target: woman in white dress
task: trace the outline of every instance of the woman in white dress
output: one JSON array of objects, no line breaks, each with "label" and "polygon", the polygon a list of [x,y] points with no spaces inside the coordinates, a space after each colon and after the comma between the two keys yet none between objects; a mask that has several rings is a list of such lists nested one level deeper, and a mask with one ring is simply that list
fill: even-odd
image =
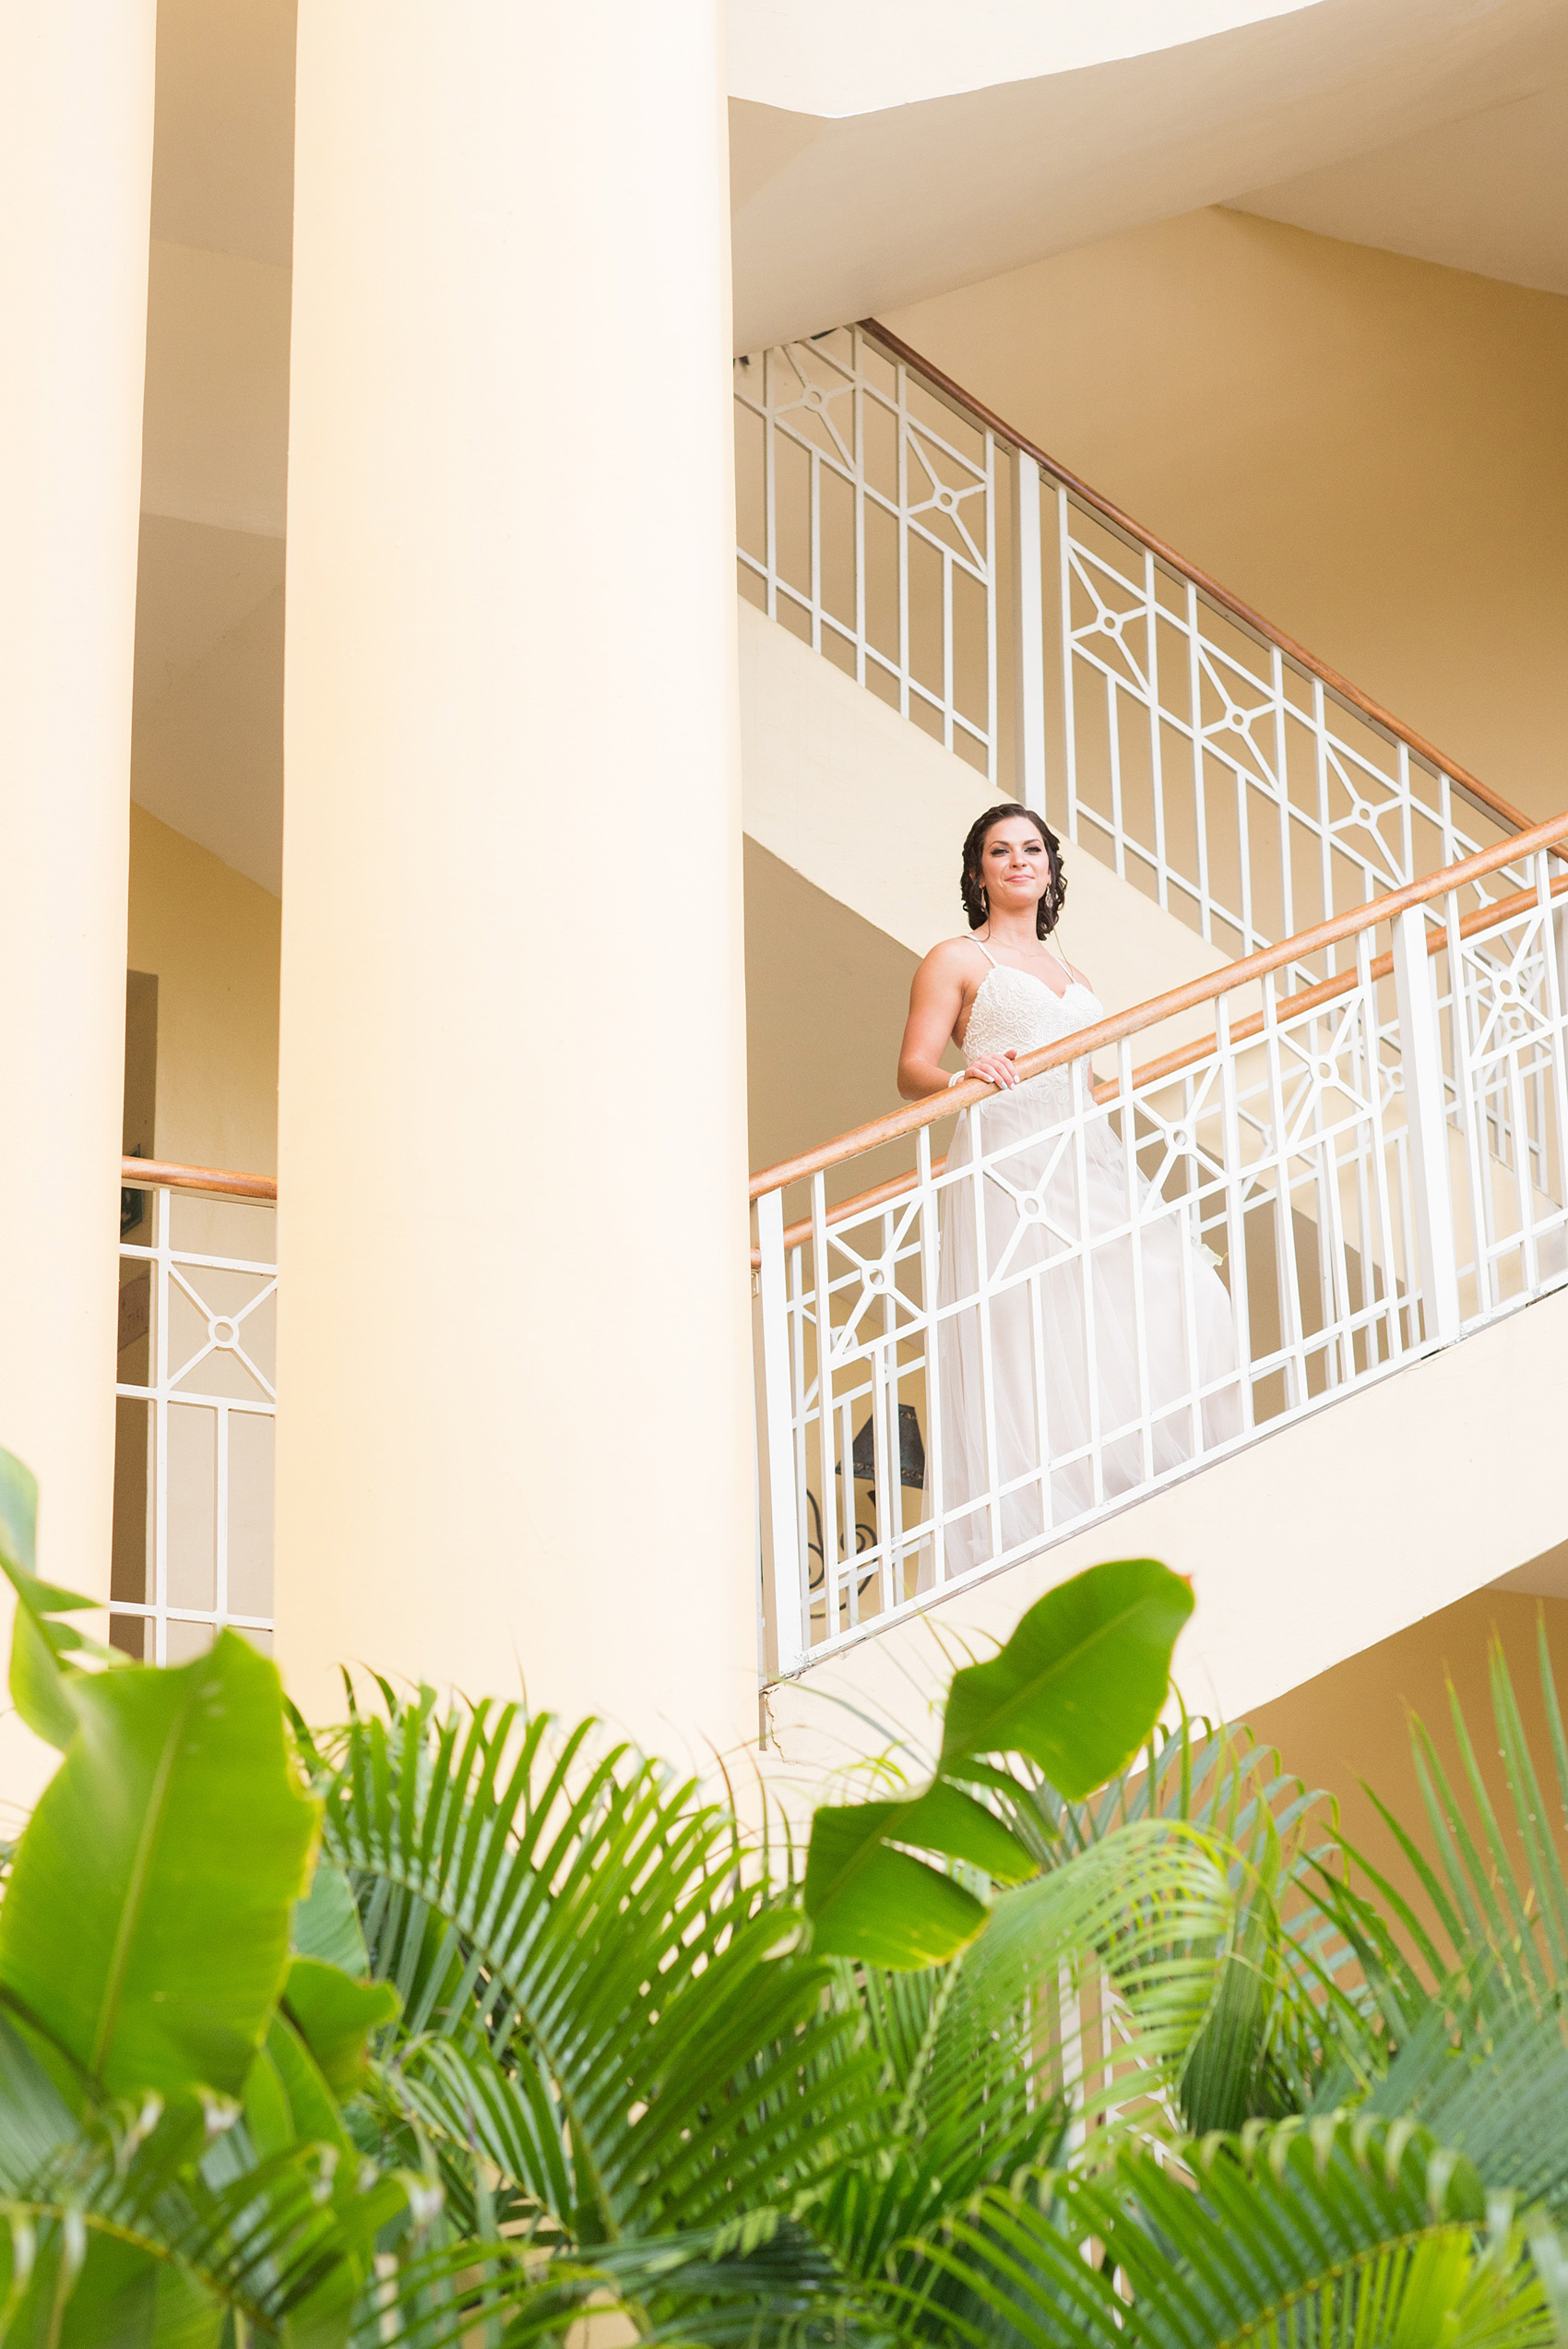
[{"label": "woman in white dress", "polygon": [[[1192,1226],[1184,1199],[1155,1200],[1139,1179],[1130,1192],[1123,1151],[1108,1114],[1091,1115],[1081,1145],[1071,1119],[1076,1074],[1087,1100],[1090,1071],[1079,1063],[1021,1080],[1016,1059],[1106,1018],[1086,978],[1050,947],[1066,891],[1058,841],[1033,812],[1013,803],[988,810],[965,841],[961,889],[971,935],[933,948],[917,972],[898,1067],[900,1093],[919,1100],[958,1081],[940,1066],[949,1040],[965,1054],[965,1076],[985,1078],[998,1091],[960,1116],[941,1204],[938,1361],[946,1574],[1000,1557],[1240,1432],[1235,1330],[1227,1291]],[[981,1223],[989,1281],[980,1276]]]}]

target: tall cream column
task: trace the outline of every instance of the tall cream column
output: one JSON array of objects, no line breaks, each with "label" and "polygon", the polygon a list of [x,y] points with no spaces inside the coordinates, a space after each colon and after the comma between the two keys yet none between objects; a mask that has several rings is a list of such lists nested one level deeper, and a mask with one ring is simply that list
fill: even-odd
[{"label": "tall cream column", "polygon": [[621,0],[301,0],[299,37],[286,686],[278,1576],[279,1658],[307,1708],[336,1708],[339,1659],[609,1717],[649,1743],[698,1756],[755,1732],[755,1656],[728,321],[728,217],[719,0],[636,9]]},{"label": "tall cream column", "polygon": [[[55,0],[0,12],[0,862],[4,1149],[0,1151],[0,1440],[39,1474],[41,1564],[58,1581],[107,1593],[112,1520],[118,1198],[124,1056],[130,738],[153,120],[154,0]],[[0,1747],[0,1796],[16,1794],[19,1758]]]}]

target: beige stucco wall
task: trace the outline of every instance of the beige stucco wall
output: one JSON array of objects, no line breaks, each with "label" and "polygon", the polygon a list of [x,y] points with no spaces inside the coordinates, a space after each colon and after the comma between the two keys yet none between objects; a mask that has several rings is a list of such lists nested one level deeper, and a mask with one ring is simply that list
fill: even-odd
[{"label": "beige stucco wall", "polygon": [[150,247],[148,328],[147,428],[143,444],[143,510],[202,523],[281,538],[285,520],[290,295],[289,269],[235,253],[215,252],[153,238]]},{"label": "beige stucco wall", "polygon": [[766,1166],[898,1105],[895,1063],[917,958],[912,951],[749,839],[745,845],[745,918],[749,1148],[752,1165]]},{"label": "beige stucco wall", "polygon": [[1568,724],[1568,299],[1323,237],[1253,217],[1212,208],[1119,236],[897,312],[885,321],[982,400],[1526,810],[1541,817],[1568,804],[1561,745]]},{"label": "beige stucco wall", "polygon": [[267,1174],[276,1170],[279,900],[136,805],[132,805],[128,965],[159,976],[156,1147],[164,1159]]},{"label": "beige stucco wall", "polygon": [[1543,1626],[1561,1697],[1568,1692],[1568,1601],[1486,1588],[1462,1598],[1253,1711],[1250,1726],[1307,1785],[1332,1794],[1351,1839],[1419,1901],[1413,1876],[1366,1789],[1381,1795],[1425,1850],[1432,1848],[1409,1739],[1410,1716],[1417,1715],[1434,1736],[1445,1768],[1462,1783],[1463,1769],[1450,1721],[1450,1694],[1457,1697],[1472,1737],[1477,1762],[1510,1847],[1515,1844],[1498,1742],[1491,1731],[1491,1656],[1494,1639],[1503,1649],[1525,1726],[1546,1783],[1551,1775],[1550,1734],[1539,1674],[1538,1630]]}]

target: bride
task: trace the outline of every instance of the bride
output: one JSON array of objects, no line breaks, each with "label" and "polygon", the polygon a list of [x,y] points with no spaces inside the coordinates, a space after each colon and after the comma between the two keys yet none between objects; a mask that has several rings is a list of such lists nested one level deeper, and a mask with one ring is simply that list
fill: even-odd
[{"label": "bride", "polygon": [[[964,842],[961,892],[971,935],[937,945],[917,971],[897,1070],[901,1095],[920,1100],[968,1078],[984,1078],[997,1092],[961,1115],[941,1196],[938,1344],[946,1573],[982,1564],[1221,1443],[1241,1429],[1236,1344],[1229,1295],[1190,1224],[1185,1201],[1155,1199],[1141,1179],[1130,1199],[1124,1154],[1107,1114],[1091,1111],[1080,1144],[1072,1118],[1075,1067],[1021,1079],[1016,1060],[1106,1018],[1086,978],[1050,948],[1066,892],[1058,840],[1029,809],[1007,803],[980,816]],[[966,1069],[949,1078],[939,1059],[949,1040],[964,1053]],[[981,1282],[979,1234],[983,1227],[987,1279]]]}]

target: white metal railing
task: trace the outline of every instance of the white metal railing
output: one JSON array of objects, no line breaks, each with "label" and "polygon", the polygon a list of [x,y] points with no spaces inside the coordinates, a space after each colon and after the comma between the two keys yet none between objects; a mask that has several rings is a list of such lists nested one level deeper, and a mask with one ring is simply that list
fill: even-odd
[{"label": "white metal railing", "polygon": [[[152,1178],[123,1193],[114,1536],[111,1588],[111,1637],[133,1653],[159,1663],[182,1661],[230,1624],[267,1645],[271,1635],[273,1442],[275,1416],[275,1210],[258,1180],[255,1196],[239,1198]],[[126,1163],[127,1186],[140,1171]]]},{"label": "white metal railing", "polygon": [[741,587],[762,609],[992,780],[997,776],[996,435],[932,392],[921,376],[856,328],[739,360],[735,369]]},{"label": "white metal railing", "polygon": [[[1011,1096],[968,1086],[756,1177],[764,1598],[772,1670],[785,1674],[966,1580],[1026,1556],[1116,1507],[1461,1336],[1568,1278],[1564,1171],[1568,1107],[1564,968],[1566,817],[1523,838],[1520,891],[1479,905],[1507,849],[1326,924],[1336,935],[1292,940],[1020,1063],[1032,1080]],[[1216,1034],[1135,1067],[1133,1041],[1212,998]],[[914,1154],[912,1168],[835,1206],[828,1181],[895,1140]],[[1342,965],[1303,990],[1294,974],[1336,945]],[[936,1131],[967,1099],[953,1149],[941,1160]],[[1114,1054],[1115,1072],[1096,1085],[1085,1046]]]},{"label": "white metal railing", "polygon": [[[735,367],[740,591],[1022,802],[1230,957],[1245,956],[1523,829],[1524,819],[1287,638],[1008,429],[886,331],[869,322],[743,358]],[[1497,876],[1492,888],[1519,887],[1518,873]]]}]

